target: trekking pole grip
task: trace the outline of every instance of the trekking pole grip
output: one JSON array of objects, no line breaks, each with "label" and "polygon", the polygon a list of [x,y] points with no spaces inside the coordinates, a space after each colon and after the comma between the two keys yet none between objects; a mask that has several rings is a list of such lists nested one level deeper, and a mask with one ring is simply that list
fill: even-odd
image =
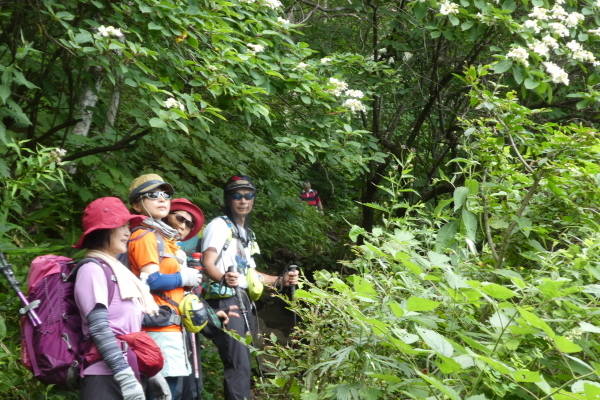
[{"label": "trekking pole grip", "polygon": [[20,282],[16,278],[12,269],[12,265],[7,262],[4,256],[4,253],[0,252],[0,270],[11,287],[15,292],[19,298],[24,307],[19,310],[20,313],[24,315],[27,314],[33,326],[41,325],[41,321],[38,316],[34,309],[39,304],[39,300],[30,304],[26,297],[20,289]]},{"label": "trekking pole grip", "polygon": [[[245,313],[246,309],[245,304],[243,300],[242,293],[238,284],[238,286],[232,288],[234,291],[236,295],[238,303],[239,310],[243,313]],[[234,266],[230,266],[227,271],[228,272],[235,272],[235,268]]]},{"label": "trekking pole grip", "polygon": [[[293,272],[297,271],[298,267],[297,265],[290,265],[288,268],[288,272]],[[291,294],[292,300],[293,300],[295,292],[296,285],[290,285]]]}]

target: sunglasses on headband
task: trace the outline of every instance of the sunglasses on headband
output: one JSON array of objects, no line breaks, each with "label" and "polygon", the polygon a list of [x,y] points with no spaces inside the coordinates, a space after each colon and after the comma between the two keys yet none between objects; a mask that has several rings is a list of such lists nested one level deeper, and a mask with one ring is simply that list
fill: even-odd
[{"label": "sunglasses on headband", "polygon": [[248,201],[254,199],[255,197],[255,193],[239,194],[241,193],[234,193],[230,195],[232,199],[238,201],[242,199],[243,198]]},{"label": "sunglasses on headband", "polygon": [[191,221],[187,219],[181,215],[180,214],[172,213],[175,217],[176,220],[180,223],[185,223],[186,226],[191,230],[195,229],[194,228],[194,222]]},{"label": "sunglasses on headband", "polygon": [[165,200],[169,200],[172,196],[168,193],[163,191],[154,191],[156,192],[151,192],[145,193],[140,196],[140,198],[147,198],[153,200],[157,200],[162,194],[162,196]]}]

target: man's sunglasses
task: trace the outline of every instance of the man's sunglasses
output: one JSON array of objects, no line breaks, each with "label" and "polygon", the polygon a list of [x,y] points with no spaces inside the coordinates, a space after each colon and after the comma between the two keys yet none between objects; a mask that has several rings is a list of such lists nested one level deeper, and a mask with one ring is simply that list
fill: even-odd
[{"label": "man's sunglasses", "polygon": [[145,193],[140,196],[140,198],[147,198],[153,200],[157,200],[162,194],[162,196],[165,200],[169,200],[172,196],[168,193],[163,191],[154,191],[156,192],[151,192]]},{"label": "man's sunglasses", "polygon": [[248,201],[254,199],[255,197],[255,193],[239,194],[241,193],[234,193],[230,195],[232,199],[238,201],[242,199],[243,198]]},{"label": "man's sunglasses", "polygon": [[194,222],[188,220],[180,214],[172,213],[177,221],[182,224],[185,223],[186,226],[191,230],[195,229],[194,228]]}]

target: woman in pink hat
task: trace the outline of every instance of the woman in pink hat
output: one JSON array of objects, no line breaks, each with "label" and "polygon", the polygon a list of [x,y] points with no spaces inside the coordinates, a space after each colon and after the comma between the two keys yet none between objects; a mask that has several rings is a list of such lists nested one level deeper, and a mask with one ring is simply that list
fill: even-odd
[{"label": "woman in pink hat", "polygon": [[[74,248],[87,249],[86,257],[95,260],[82,264],[77,272],[74,296],[82,318],[82,331],[91,337],[101,357],[96,361],[91,361],[84,368],[80,397],[87,400],[108,399],[140,400],[145,398],[139,375],[136,356],[131,350],[123,351],[115,336],[140,331],[143,314],[156,314],[158,309],[149,292],[133,274],[116,259],[117,254],[125,252],[130,235],[129,222],[140,216],[131,215],[120,199],[113,197],[104,197],[91,202],[85,209],[83,217],[83,234]],[[152,381],[152,386],[157,385],[169,389],[159,373]],[[109,287],[108,275],[117,283]]]}]

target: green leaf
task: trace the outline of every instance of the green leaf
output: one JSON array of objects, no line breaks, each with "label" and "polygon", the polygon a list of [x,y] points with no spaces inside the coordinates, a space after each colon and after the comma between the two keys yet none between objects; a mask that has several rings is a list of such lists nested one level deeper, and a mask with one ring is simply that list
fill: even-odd
[{"label": "green leaf", "polygon": [[461,24],[461,28],[464,32],[465,31],[469,29],[473,26],[474,22],[473,20],[469,20]]},{"label": "green leaf", "polygon": [[453,359],[451,358],[438,355],[438,356],[441,361],[441,362],[436,360],[435,363],[440,369],[444,374],[450,374],[459,371],[460,371],[464,368],[460,364]]},{"label": "green leaf", "polygon": [[91,42],[93,38],[91,33],[85,30],[81,29],[80,28],[80,32],[75,36],[75,42],[79,44],[84,43]]},{"label": "green leaf", "polygon": [[440,228],[437,235],[436,239],[436,243],[435,252],[443,252],[447,248],[448,244],[454,237],[458,231],[459,225],[460,225],[458,221],[450,221]]},{"label": "green leaf", "polygon": [[509,70],[512,66],[513,65],[513,61],[509,59],[505,59],[493,65],[493,69],[494,73],[498,74],[503,73]]},{"label": "green leaf", "polygon": [[526,369],[522,369],[515,371],[512,373],[512,377],[518,382],[529,382],[533,383],[542,381],[542,379],[539,372],[535,371],[530,371]]},{"label": "green leaf", "polygon": [[355,242],[357,241],[359,235],[362,235],[366,233],[366,231],[364,228],[354,225],[353,225],[350,231],[349,236],[352,241]]},{"label": "green leaf", "polygon": [[404,381],[404,379],[392,375],[378,374],[369,374],[369,376],[375,378],[394,383],[400,383]]},{"label": "green leaf", "polygon": [[452,400],[461,400],[461,398],[457,392],[451,387],[446,385],[439,381],[433,376],[428,375],[424,374],[417,370],[414,372],[421,377],[421,378],[435,387],[450,398]]},{"label": "green leaf", "polygon": [[5,103],[6,105],[6,101],[11,94],[11,93],[10,89],[8,85],[0,85],[0,99],[4,105]]},{"label": "green leaf", "polygon": [[521,307],[517,307],[517,308],[524,320],[533,326],[544,331],[548,336],[552,338],[556,336],[556,335],[547,323],[538,317],[534,314],[526,310]]},{"label": "green leaf", "polygon": [[454,350],[452,346],[448,340],[438,333],[432,330],[415,327],[416,331],[426,344],[433,350],[437,353],[446,357],[452,357]]},{"label": "green leaf", "polygon": [[462,222],[464,226],[465,230],[465,236],[472,241],[475,242],[476,238],[477,224],[477,219],[474,214],[469,211],[465,209],[462,209]]},{"label": "green leaf", "polygon": [[388,305],[396,317],[400,318],[404,316],[404,311],[400,305],[396,302],[389,302]]},{"label": "green leaf", "polygon": [[580,346],[574,343],[570,340],[563,336],[556,336],[553,338],[555,343],[559,350],[565,353],[572,353],[579,352],[583,350]]},{"label": "green leaf", "polygon": [[5,339],[7,334],[7,330],[6,326],[5,319],[1,314],[0,317],[0,342],[1,342]]},{"label": "green leaf", "polygon": [[526,78],[524,82],[525,87],[530,90],[534,89],[540,85],[540,81],[537,81],[533,79],[529,78]]},{"label": "green leaf", "polygon": [[479,355],[478,358],[482,360],[492,367],[492,368],[501,373],[506,375],[510,375],[511,373],[512,368],[506,366],[506,365],[499,361],[492,359],[488,357]]},{"label": "green leaf", "polygon": [[463,186],[459,187],[457,187],[454,191],[454,211],[456,211],[462,207],[466,200],[469,193],[469,189]]},{"label": "green leaf", "polygon": [[288,151],[287,153],[286,151],[284,158],[285,156],[286,161],[290,162],[291,163],[295,162],[296,158],[294,154],[294,153]]},{"label": "green leaf", "polygon": [[167,126],[166,122],[158,118],[151,118],[149,121],[150,126],[154,127],[155,128],[166,128]]},{"label": "green leaf", "polygon": [[483,292],[495,298],[503,300],[517,295],[513,290],[497,284],[489,284],[487,285],[482,285],[479,289]]},{"label": "green leaf", "polygon": [[301,98],[302,102],[306,104],[311,104],[311,102],[312,102],[310,97],[305,95],[302,95]]},{"label": "green leaf", "polygon": [[419,311],[417,312],[430,311],[436,309],[441,303],[436,301],[430,300],[425,298],[415,297],[411,297],[407,300],[406,307],[408,311]]}]

